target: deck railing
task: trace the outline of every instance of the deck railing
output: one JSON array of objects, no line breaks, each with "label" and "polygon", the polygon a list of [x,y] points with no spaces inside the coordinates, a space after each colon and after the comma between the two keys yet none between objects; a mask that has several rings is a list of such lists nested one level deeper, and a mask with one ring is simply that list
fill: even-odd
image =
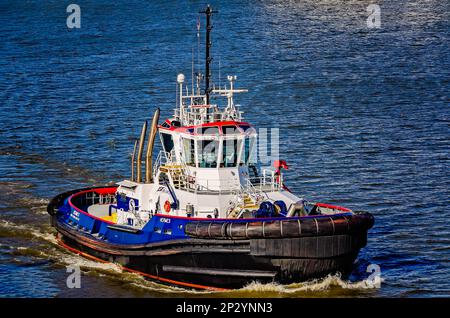
[{"label": "deck railing", "polygon": [[160,151],[155,161],[153,172],[155,177],[159,170],[166,172],[170,177],[174,188],[184,190],[190,192],[204,194],[229,194],[243,189],[247,191],[256,198],[261,193],[271,191],[276,191],[280,189],[281,184],[277,177],[272,171],[264,170],[262,176],[254,177],[247,179],[242,186],[239,180],[234,180],[226,181],[222,179],[199,178],[190,173],[189,168],[184,162],[177,162],[174,151],[170,152]]},{"label": "deck railing", "polygon": [[[222,111],[217,108],[217,105],[195,105],[190,107],[184,108],[182,115],[179,109],[175,109],[175,117],[181,119],[184,125],[190,125],[194,126],[203,124],[208,123],[220,121],[229,120],[242,121],[242,112],[238,110],[233,118],[229,118],[230,114],[229,112],[222,110]],[[207,113],[206,109],[210,109],[211,111]]]}]

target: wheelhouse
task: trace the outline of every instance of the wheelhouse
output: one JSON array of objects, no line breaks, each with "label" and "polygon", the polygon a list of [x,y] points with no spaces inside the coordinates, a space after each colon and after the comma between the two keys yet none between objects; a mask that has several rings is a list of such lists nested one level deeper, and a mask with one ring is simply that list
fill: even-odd
[{"label": "wheelhouse", "polygon": [[175,155],[177,161],[182,162],[191,167],[212,169],[223,168],[235,168],[239,166],[247,166],[254,156],[257,135],[255,130],[250,124],[242,122],[233,122],[229,121],[220,123],[187,127],[180,127],[173,129],[160,125],[159,132],[162,146],[165,153]]}]

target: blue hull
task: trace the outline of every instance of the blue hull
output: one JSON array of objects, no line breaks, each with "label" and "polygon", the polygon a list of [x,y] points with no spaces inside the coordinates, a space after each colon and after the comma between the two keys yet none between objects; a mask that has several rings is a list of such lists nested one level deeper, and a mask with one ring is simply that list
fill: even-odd
[{"label": "blue hull", "polygon": [[118,225],[92,216],[70,201],[71,195],[94,190],[92,189],[81,189],[62,194],[54,198],[48,206],[48,211],[52,218],[52,223],[59,233],[62,244],[70,249],[92,256],[100,260],[119,263],[127,269],[166,283],[195,288],[239,288],[253,281],[291,283],[324,276],[330,273],[339,272],[344,275],[350,272],[360,249],[366,245],[367,231],[373,224],[373,217],[368,213],[357,215],[347,212],[340,213],[332,217],[323,215],[288,218],[284,217],[257,219],[208,219],[188,218],[165,215],[154,215],[142,229]]}]

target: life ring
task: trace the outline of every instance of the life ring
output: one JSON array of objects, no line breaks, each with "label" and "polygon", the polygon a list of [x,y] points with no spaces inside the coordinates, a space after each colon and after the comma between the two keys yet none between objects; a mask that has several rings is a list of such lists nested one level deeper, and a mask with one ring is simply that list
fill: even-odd
[{"label": "life ring", "polygon": [[171,209],[171,205],[169,201],[167,199],[164,204],[164,208],[165,212],[169,213]]}]

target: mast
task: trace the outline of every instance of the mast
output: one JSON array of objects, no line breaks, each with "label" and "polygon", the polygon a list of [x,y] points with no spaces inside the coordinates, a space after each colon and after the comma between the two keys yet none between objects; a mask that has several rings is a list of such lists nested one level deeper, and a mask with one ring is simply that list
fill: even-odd
[{"label": "mast", "polygon": [[210,65],[212,59],[210,56],[210,48],[212,44],[210,40],[210,33],[212,28],[211,21],[211,17],[213,13],[217,13],[218,11],[213,10],[209,4],[208,4],[205,10],[198,12],[200,13],[204,13],[206,16],[206,23],[205,56],[205,86],[206,104],[209,105],[209,97],[211,91],[210,86],[210,76],[211,78]]}]

